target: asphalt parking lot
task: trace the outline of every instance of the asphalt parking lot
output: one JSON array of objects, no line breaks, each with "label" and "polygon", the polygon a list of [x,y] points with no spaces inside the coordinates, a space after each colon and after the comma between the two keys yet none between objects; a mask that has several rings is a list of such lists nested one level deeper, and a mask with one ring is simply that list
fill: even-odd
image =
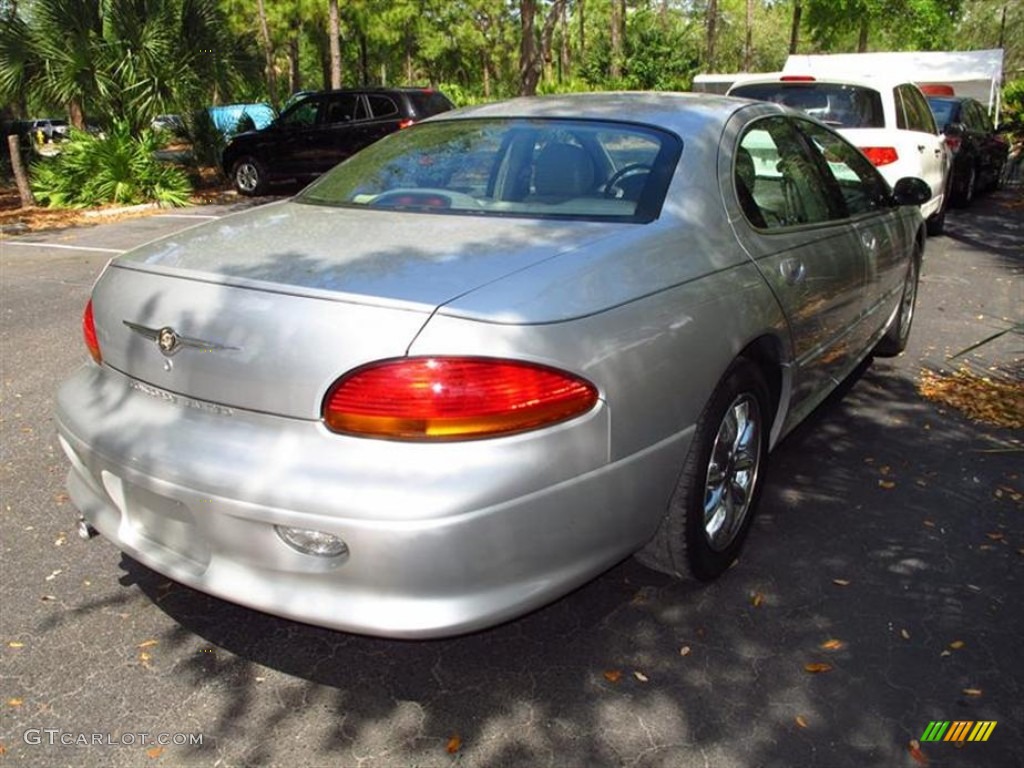
[{"label": "asphalt parking lot", "polygon": [[[80,542],[63,484],[66,467],[51,420],[58,381],[85,360],[79,321],[92,282],[108,258],[133,245],[231,211],[210,207],[90,227],[0,240],[0,299],[2,558],[0,565],[0,765],[153,766],[801,766],[1024,766],[1024,609],[1024,434],[972,422],[919,396],[915,385],[923,368],[949,368],[948,355],[1024,319],[1024,194],[1017,187],[950,214],[947,235],[928,241],[914,330],[905,355],[866,367],[776,450],[758,517],[741,562],[714,585],[678,584],[629,560],[548,608],[492,630],[450,640],[405,642],[351,636],[274,618],[178,586],[123,555],[102,539]],[[914,744],[932,721],[996,722],[987,742]],[[1020,336],[1010,334],[971,353],[974,366],[1007,365],[1022,356]]]}]

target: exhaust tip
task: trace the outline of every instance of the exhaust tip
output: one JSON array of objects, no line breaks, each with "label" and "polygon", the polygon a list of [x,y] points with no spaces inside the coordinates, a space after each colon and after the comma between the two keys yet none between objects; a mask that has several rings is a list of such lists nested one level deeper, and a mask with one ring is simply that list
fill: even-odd
[{"label": "exhaust tip", "polygon": [[77,531],[80,538],[84,540],[90,540],[98,535],[98,531],[86,521],[84,517],[79,517],[77,523]]}]

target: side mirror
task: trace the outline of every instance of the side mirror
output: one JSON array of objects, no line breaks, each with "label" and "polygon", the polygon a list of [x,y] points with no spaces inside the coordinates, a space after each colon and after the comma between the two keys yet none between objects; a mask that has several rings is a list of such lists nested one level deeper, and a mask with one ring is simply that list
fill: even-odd
[{"label": "side mirror", "polygon": [[912,177],[905,177],[898,180],[893,189],[893,199],[898,206],[919,206],[931,199],[932,195],[930,186],[923,179]]}]

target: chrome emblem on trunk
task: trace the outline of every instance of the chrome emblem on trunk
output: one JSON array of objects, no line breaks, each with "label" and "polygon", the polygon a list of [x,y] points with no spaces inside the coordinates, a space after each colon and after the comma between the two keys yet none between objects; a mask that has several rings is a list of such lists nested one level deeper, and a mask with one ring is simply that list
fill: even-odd
[{"label": "chrome emblem on trunk", "polygon": [[225,345],[214,342],[180,335],[171,327],[151,328],[124,320],[123,324],[134,332],[148,339],[155,341],[160,352],[167,357],[174,355],[184,346],[206,351],[238,350],[238,347]]},{"label": "chrome emblem on trunk", "polygon": [[162,353],[168,356],[172,355],[180,346],[179,338],[174,330],[169,327],[164,327],[159,330],[158,334],[157,343],[159,348]]}]

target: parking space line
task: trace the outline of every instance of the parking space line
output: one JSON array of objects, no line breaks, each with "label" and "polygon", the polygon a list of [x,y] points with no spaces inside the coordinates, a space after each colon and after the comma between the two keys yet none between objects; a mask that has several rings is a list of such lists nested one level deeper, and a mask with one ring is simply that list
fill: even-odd
[{"label": "parking space line", "polygon": [[18,245],[28,247],[50,248],[54,249],[77,250],[119,254],[124,253],[124,249],[113,249],[97,247],[82,246],[63,244],[57,244],[38,242],[27,242],[15,240],[2,240],[4,247],[12,245]]}]

